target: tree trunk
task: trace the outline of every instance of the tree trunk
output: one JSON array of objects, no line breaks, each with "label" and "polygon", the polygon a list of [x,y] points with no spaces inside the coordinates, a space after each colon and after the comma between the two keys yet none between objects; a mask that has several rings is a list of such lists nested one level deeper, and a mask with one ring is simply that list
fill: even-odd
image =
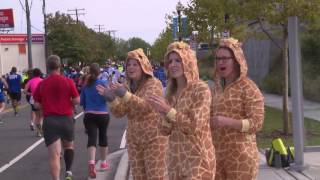
[{"label": "tree trunk", "polygon": [[289,80],[288,57],[288,33],[287,26],[284,25],[283,32],[283,47],[284,45],[283,52],[283,90],[282,88],[283,94],[283,132],[286,136],[287,135],[290,133],[289,113],[288,108],[288,96],[289,86],[288,82]]}]

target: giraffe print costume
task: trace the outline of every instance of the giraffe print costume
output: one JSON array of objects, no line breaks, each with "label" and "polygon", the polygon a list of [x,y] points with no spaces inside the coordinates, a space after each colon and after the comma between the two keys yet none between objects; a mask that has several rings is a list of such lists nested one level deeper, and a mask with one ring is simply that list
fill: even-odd
[{"label": "giraffe print costume", "polygon": [[242,130],[238,131],[227,127],[217,128],[213,128],[212,133],[213,141],[216,151],[217,168],[216,175],[216,180],[254,180],[257,176],[259,161],[258,151],[256,141],[256,132],[262,128],[264,117],[264,103],[263,96],[257,86],[247,76],[247,64],[240,44],[236,39],[231,38],[227,39],[222,39],[219,44],[219,47],[226,47],[231,49],[234,55],[236,61],[240,66],[240,77],[230,84],[222,88],[220,76],[216,73],[215,76],[215,84],[212,91],[212,96],[211,117],[218,116],[223,116],[242,121]]},{"label": "giraffe print costume", "polygon": [[207,84],[199,79],[197,61],[194,53],[187,44],[180,42],[175,42],[168,46],[168,50],[165,57],[165,67],[168,71],[168,57],[171,52],[176,52],[181,57],[185,76],[187,80],[187,85],[178,98],[171,95],[172,91],[172,87],[175,80],[170,77],[170,73],[168,73],[168,77],[167,98],[171,107],[172,107],[170,111],[167,115],[167,119],[163,121],[162,128],[162,132],[167,135],[169,135],[168,166],[168,171],[170,180],[213,180],[215,175],[215,156],[214,149],[211,138],[211,132],[209,123],[210,113],[211,93]]},{"label": "giraffe print costume", "polygon": [[[161,83],[158,79],[154,78],[152,68],[142,49],[138,49],[133,51],[128,52],[127,63],[129,59],[135,59],[140,63],[142,70],[148,77],[144,78],[140,83],[137,90],[133,93],[127,92],[124,97],[115,99],[114,101],[110,103],[110,111],[117,117],[121,117],[127,115],[128,121],[127,137],[129,161],[133,177],[134,180],[161,180],[165,179],[166,166],[165,161],[168,139],[166,136],[161,135],[159,125],[161,117],[145,100],[151,95],[162,96],[162,87]],[[130,80],[126,79],[129,83],[128,87],[130,87]]]}]

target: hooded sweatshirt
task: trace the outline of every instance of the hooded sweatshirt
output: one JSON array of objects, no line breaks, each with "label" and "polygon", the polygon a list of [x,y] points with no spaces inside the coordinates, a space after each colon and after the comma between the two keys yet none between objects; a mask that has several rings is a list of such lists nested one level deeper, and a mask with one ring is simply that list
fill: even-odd
[{"label": "hooded sweatshirt", "polygon": [[[138,142],[147,142],[152,140],[160,135],[159,130],[160,116],[146,101],[149,96],[153,95],[162,96],[162,87],[161,83],[158,79],[153,76],[153,70],[151,65],[148,59],[144,54],[142,49],[138,49],[133,51],[128,52],[128,56],[126,62],[127,63],[129,59],[136,59],[140,64],[143,72],[147,77],[143,78],[143,80],[139,82],[138,86],[135,92],[130,92],[123,98],[116,98],[110,105],[110,109],[113,114],[117,117],[121,117],[127,115],[128,119],[128,124],[127,137],[128,143],[133,141]],[[130,87],[132,86],[127,74],[126,76],[128,91],[130,91]]]},{"label": "hooded sweatshirt", "polygon": [[[264,103],[263,96],[255,83],[248,78],[247,75],[248,67],[240,44],[236,39],[231,38],[227,39],[222,39],[219,44],[219,47],[225,47],[230,48],[233,52],[235,61],[240,65],[240,76],[235,81],[225,86],[223,85],[222,80],[218,73],[214,74],[215,83],[212,92],[212,96],[211,117],[220,116],[231,118],[242,122],[242,130],[238,130],[227,127],[212,128],[212,139],[216,150],[217,170],[216,179],[235,179],[235,177],[242,179],[255,179],[257,174],[259,160],[256,142],[256,132],[261,130],[264,118]],[[233,176],[228,177],[231,173]]]},{"label": "hooded sweatshirt", "polygon": [[171,52],[175,52],[180,56],[182,61],[184,74],[187,81],[187,85],[182,91],[178,98],[176,98],[172,95],[173,91],[172,89],[175,81],[168,72],[167,101],[168,100],[172,108],[168,114],[171,124],[163,126],[162,132],[169,135],[169,149],[168,153],[169,157],[169,176],[172,178],[185,178],[187,177],[191,179],[214,179],[215,169],[215,159],[214,148],[211,139],[211,134],[209,122],[210,114],[211,95],[210,90],[207,84],[199,79],[197,60],[194,51],[190,49],[189,45],[181,42],[174,42],[168,46],[167,52],[165,56],[165,68],[168,70],[168,58]]}]

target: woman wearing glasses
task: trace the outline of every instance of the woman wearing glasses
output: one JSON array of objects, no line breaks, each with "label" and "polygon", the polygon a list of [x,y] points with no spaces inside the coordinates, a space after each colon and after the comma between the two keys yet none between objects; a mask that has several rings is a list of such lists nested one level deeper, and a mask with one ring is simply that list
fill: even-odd
[{"label": "woman wearing glasses", "polygon": [[256,140],[256,133],[261,130],[264,118],[264,105],[263,96],[254,82],[247,77],[248,70],[245,58],[240,44],[237,39],[229,38],[220,40],[218,48],[216,52],[216,61],[214,78],[215,84],[212,93],[211,116],[211,123],[213,143],[216,150],[216,160],[217,164],[216,175],[216,180],[232,179],[235,180],[254,180],[257,176],[259,162],[259,158]]}]

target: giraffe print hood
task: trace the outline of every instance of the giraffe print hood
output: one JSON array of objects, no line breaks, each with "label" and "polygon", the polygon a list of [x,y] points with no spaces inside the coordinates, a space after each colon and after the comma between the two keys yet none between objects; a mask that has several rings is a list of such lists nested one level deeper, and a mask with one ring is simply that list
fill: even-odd
[{"label": "giraffe print hood", "polygon": [[[167,49],[167,54],[166,52],[164,61],[165,65],[165,68],[168,70],[168,55],[172,52],[176,52],[181,57],[183,66],[184,74],[187,80],[188,85],[189,84],[194,81],[198,81],[199,79],[199,74],[198,70],[197,61],[195,53],[190,47],[189,45],[183,42],[174,42],[170,44]],[[168,81],[171,81],[170,75],[168,71],[167,73],[168,73]]]},{"label": "giraffe print hood", "polygon": [[[147,56],[144,54],[143,49],[139,48],[138,49],[131,51],[128,52],[126,60],[126,66],[127,64],[129,59],[134,59],[138,61],[141,67],[143,72],[148,75],[152,77],[153,77],[153,70],[152,66],[149,61]],[[127,74],[126,77],[128,77]]]},{"label": "giraffe print hood", "polygon": [[[240,78],[238,79],[242,79],[242,78],[247,76],[248,69],[246,61],[242,48],[241,49],[242,44],[237,39],[231,38],[225,38],[227,39],[222,39],[220,40],[218,49],[222,47],[226,47],[231,49],[234,55],[235,59],[240,66]],[[219,79],[218,75],[219,74],[215,73],[214,74],[215,79]],[[215,68],[214,72],[216,72],[216,70]],[[215,67],[216,69],[216,65]]]}]

